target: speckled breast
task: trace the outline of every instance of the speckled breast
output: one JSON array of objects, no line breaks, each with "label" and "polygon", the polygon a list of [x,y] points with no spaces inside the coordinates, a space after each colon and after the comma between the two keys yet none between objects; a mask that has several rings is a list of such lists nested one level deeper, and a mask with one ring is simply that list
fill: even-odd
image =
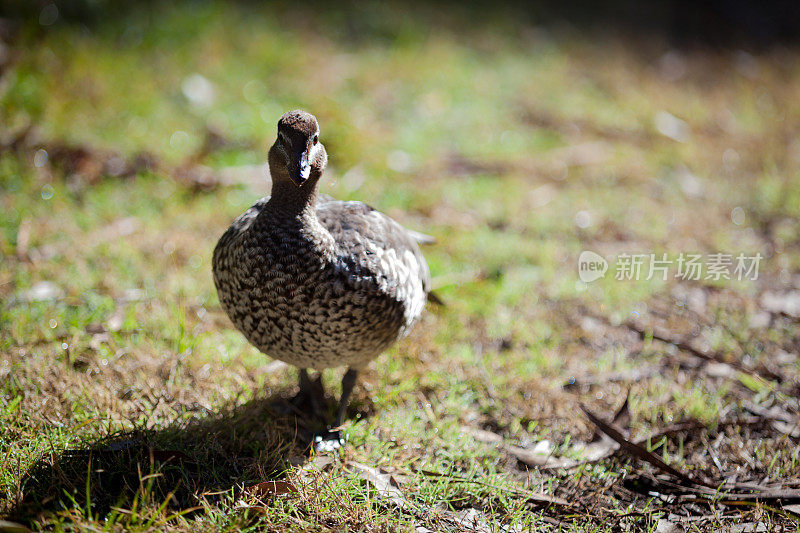
[{"label": "speckled breast", "polygon": [[367,363],[396,341],[410,325],[403,300],[386,291],[380,280],[362,272],[353,276],[354,265],[343,265],[343,258],[335,256],[333,242],[327,242],[324,231],[316,234],[290,227],[280,227],[263,220],[254,225],[256,215],[250,209],[231,226],[215,248],[213,264],[214,277],[221,305],[235,325],[252,344],[269,356],[299,367],[319,369],[345,365],[358,367]]}]

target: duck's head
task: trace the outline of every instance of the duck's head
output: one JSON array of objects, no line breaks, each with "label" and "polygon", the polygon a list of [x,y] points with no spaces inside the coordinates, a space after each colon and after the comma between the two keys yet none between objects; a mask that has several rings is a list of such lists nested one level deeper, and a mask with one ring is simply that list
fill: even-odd
[{"label": "duck's head", "polygon": [[286,176],[297,186],[301,187],[309,181],[316,182],[323,172],[327,163],[327,155],[324,147],[319,140],[319,126],[316,118],[311,114],[301,110],[294,110],[284,114],[278,122],[278,136],[269,153],[269,159],[270,169],[274,179]]}]

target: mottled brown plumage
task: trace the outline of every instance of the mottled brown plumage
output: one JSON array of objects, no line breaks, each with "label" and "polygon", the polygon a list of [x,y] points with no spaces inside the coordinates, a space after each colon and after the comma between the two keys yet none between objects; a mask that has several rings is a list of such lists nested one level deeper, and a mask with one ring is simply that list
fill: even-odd
[{"label": "mottled brown plumage", "polygon": [[341,423],[357,371],[408,332],[423,310],[430,284],[428,268],[417,243],[419,235],[404,228],[392,219],[360,202],[342,202],[317,193],[318,183],[327,163],[327,155],[321,142],[316,118],[302,110],[284,114],[278,124],[278,138],[269,152],[269,165],[273,183],[271,196],[263,198],[237,219],[221,238],[214,251],[213,264],[214,278],[221,304],[234,324],[252,344],[268,355],[301,368],[301,386],[307,386],[306,368],[322,369],[337,366],[347,366],[337,424]]}]

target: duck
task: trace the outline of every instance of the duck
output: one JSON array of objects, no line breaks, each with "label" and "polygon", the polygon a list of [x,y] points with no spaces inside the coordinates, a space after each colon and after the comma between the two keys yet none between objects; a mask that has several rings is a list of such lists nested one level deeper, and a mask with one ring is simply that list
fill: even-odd
[{"label": "duck", "polygon": [[371,361],[409,333],[422,314],[429,296],[432,300],[430,271],[419,245],[433,242],[429,236],[407,229],[392,218],[360,201],[342,201],[319,193],[319,183],[329,160],[320,136],[319,124],[315,116],[300,109],[282,114],[277,124],[277,138],[267,154],[272,191],[237,218],[220,238],[213,252],[212,271],[220,305],[235,326],[253,346],[269,357],[299,368],[299,399],[309,400],[313,411],[321,410],[321,376],[314,382],[308,372],[346,366],[334,427],[342,426],[357,377]]}]

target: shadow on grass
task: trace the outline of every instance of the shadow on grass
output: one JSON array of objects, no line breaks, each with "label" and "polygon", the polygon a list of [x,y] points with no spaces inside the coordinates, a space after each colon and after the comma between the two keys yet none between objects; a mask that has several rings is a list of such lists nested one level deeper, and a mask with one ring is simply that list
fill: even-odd
[{"label": "shadow on grass", "polygon": [[115,434],[81,448],[45,455],[26,473],[21,482],[22,499],[7,514],[10,519],[29,524],[54,512],[79,510],[84,516],[104,517],[114,509],[141,508],[143,498],[156,506],[166,502],[166,507],[174,512],[192,509],[203,502],[225,497],[238,487],[282,477],[292,462],[308,456],[314,432],[324,429],[319,421],[294,409],[283,393],[266,398],[254,399],[242,405],[222,409],[204,419],[173,423],[166,428],[153,430],[136,430]]}]

